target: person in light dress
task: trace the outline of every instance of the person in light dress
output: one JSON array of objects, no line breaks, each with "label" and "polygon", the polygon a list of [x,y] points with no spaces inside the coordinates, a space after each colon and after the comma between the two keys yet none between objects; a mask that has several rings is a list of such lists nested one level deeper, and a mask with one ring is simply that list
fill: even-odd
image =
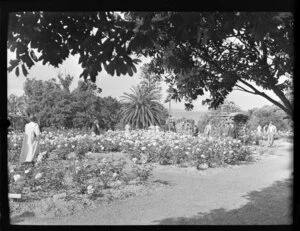
[{"label": "person in light dress", "polygon": [[262,127],[259,125],[258,124],[257,131],[257,135],[260,136],[262,135]]},{"label": "person in light dress", "polygon": [[263,139],[263,131],[261,126],[259,124],[256,130],[256,140],[259,145],[260,141],[261,140]]},{"label": "person in light dress", "polygon": [[125,135],[127,138],[130,134],[130,128],[131,128],[130,124],[126,124],[125,127]]},{"label": "person in light dress", "polygon": [[101,134],[100,133],[99,121],[97,120],[96,119],[93,123],[91,130],[92,130],[92,134],[97,135]]},{"label": "person in light dress", "polygon": [[211,121],[209,121],[209,122],[206,126],[204,130],[204,135],[207,136],[205,137],[209,139],[211,136],[212,126],[211,125]]},{"label": "person in light dress", "polygon": [[268,146],[271,147],[273,145],[274,141],[274,137],[277,132],[277,129],[275,125],[274,126],[272,122],[270,122],[267,130],[268,142]]},{"label": "person in light dress", "polygon": [[160,128],[157,124],[155,127],[155,131],[156,133],[160,132]]},{"label": "person in light dress", "polygon": [[155,130],[155,126],[152,124],[150,124],[149,129],[150,132],[154,132]]},{"label": "person in light dress", "polygon": [[227,137],[229,137],[233,139],[236,139],[236,128],[234,122],[231,121],[228,126],[227,131]]},{"label": "person in light dress", "polygon": [[38,155],[39,151],[39,145],[40,129],[35,116],[31,114],[29,117],[29,121],[30,122],[25,125],[25,131],[21,150],[20,159],[20,163],[33,163],[33,161],[34,157]]}]

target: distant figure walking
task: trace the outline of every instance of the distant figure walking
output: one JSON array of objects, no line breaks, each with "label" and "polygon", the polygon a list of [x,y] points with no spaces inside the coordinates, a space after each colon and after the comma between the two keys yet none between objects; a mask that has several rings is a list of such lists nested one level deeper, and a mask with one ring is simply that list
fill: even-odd
[{"label": "distant figure walking", "polygon": [[262,131],[264,135],[267,135],[267,132],[269,124],[267,124],[263,127],[263,131]]},{"label": "distant figure walking", "polygon": [[29,117],[29,121],[31,121],[25,125],[25,130],[21,151],[20,158],[20,162],[23,163],[27,162],[28,163],[32,163],[35,156],[38,155],[39,151],[39,143],[40,131],[38,123],[36,121],[36,117],[30,113]]},{"label": "distant figure walking", "polygon": [[208,138],[212,137],[211,136],[211,129],[212,131],[211,121],[209,121],[209,122],[206,126],[204,130],[204,135]]},{"label": "distant figure walking", "polygon": [[274,141],[274,137],[277,132],[277,130],[276,126],[271,123],[273,122],[270,122],[268,128],[267,132],[268,138],[268,146],[271,147],[273,145]]},{"label": "distant figure walking", "polygon": [[99,121],[97,120],[96,119],[93,123],[93,124],[91,129],[93,134],[97,135],[101,134],[100,133]]}]

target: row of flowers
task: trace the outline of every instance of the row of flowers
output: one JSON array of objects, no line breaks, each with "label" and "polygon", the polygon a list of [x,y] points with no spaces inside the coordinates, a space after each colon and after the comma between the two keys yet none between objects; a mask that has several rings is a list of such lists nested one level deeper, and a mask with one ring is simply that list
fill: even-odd
[{"label": "row of flowers", "polygon": [[[37,159],[37,163],[34,167],[25,165],[14,165],[18,160],[22,143],[23,133],[11,133],[8,135],[9,147],[9,159],[10,165],[15,167],[10,167],[10,192],[22,192],[28,195],[33,194],[40,195],[41,197],[54,196],[49,194],[55,194],[61,190],[72,191],[74,195],[81,194],[87,194],[94,198],[99,197],[105,188],[126,185],[131,180],[146,181],[151,174],[151,166],[146,163],[172,164],[191,163],[195,166],[214,167],[224,164],[236,164],[242,161],[248,161],[252,159],[252,152],[249,147],[243,145],[241,141],[232,139],[207,139],[204,137],[196,137],[170,132],[152,132],[141,130],[132,131],[128,134],[123,131],[109,131],[102,135],[97,136],[74,130],[65,131],[61,130],[55,131],[46,131],[41,134],[40,141],[41,151]],[[126,153],[130,156],[134,166],[130,175],[124,171],[125,162],[111,162],[104,159],[91,161],[86,155],[90,152],[111,152],[118,151]]]},{"label": "row of flowers", "polygon": [[[66,131],[59,130],[50,132],[45,131],[41,134],[40,143],[41,154],[38,158],[37,161],[47,158],[50,159],[69,159],[70,153],[79,158],[83,157],[87,152],[111,152],[118,151],[127,152],[135,162],[139,163],[156,162],[163,164],[178,164],[189,161],[196,163],[200,161],[234,164],[236,161],[245,160],[250,156],[251,152],[248,147],[244,147],[241,141],[229,139],[216,139],[212,138],[208,140],[204,137],[193,137],[188,135],[169,132],[154,132],[142,130],[136,130],[129,133],[122,131],[109,131],[102,135],[97,136],[76,130],[72,130]],[[22,133],[11,133],[8,135],[9,145],[9,160],[14,161],[18,160],[23,138]]]}]

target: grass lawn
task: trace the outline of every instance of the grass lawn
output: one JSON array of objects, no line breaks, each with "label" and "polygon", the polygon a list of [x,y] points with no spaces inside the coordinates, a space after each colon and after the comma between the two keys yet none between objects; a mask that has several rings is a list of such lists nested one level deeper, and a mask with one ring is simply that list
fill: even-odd
[{"label": "grass lawn", "polygon": [[253,191],[245,197],[251,201],[244,206],[237,209],[227,211],[221,208],[216,210],[213,210],[209,213],[202,213],[194,217],[188,218],[184,217],[172,218],[168,218],[160,221],[160,224],[165,225],[288,225],[292,224],[292,180],[288,180],[275,182],[272,186],[266,188],[260,191]]}]

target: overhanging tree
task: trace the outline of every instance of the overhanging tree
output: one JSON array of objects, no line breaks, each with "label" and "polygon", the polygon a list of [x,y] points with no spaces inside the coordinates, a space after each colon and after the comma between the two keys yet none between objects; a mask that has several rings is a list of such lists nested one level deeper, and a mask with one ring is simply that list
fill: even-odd
[{"label": "overhanging tree", "polygon": [[[191,14],[186,21],[191,22],[181,28],[187,34],[182,38],[178,37],[178,28],[185,22],[179,14],[169,16],[170,25],[165,36],[161,41],[156,42],[156,55],[152,61],[152,69],[155,73],[168,74],[166,81],[173,87],[172,98],[179,100],[184,98],[188,101],[186,108],[193,108],[192,101],[196,99],[198,95],[203,95],[205,90],[210,91],[211,97],[203,102],[214,108],[223,103],[227,95],[233,90],[238,90],[264,97],[287,113],[291,118],[293,114],[293,105],[286,96],[285,92],[292,88],[293,66],[293,18],[291,14],[285,13],[202,13],[200,20],[196,14]],[[276,100],[257,88],[256,85],[266,90],[273,91],[280,101]],[[285,74],[286,80],[281,80]]]},{"label": "overhanging tree", "polygon": [[26,77],[28,70],[38,61],[57,67],[70,55],[80,54],[79,64],[81,64],[84,70],[81,74],[84,78],[90,77],[94,82],[97,75],[104,68],[109,74],[114,75],[128,74],[132,76],[136,69],[135,65],[140,60],[130,58],[129,55],[132,54],[130,41],[134,34],[133,30],[136,22],[124,21],[117,14],[110,12],[84,12],[80,13],[64,12],[60,13],[42,12],[20,12],[10,14],[9,20],[8,47],[11,52],[16,52],[16,59],[10,61],[9,71],[15,70],[17,77],[21,70]]},{"label": "overhanging tree", "polygon": [[[211,12],[207,13],[191,12],[184,13],[176,12],[131,12],[120,15],[108,12],[76,13],[48,13],[38,12],[32,13],[26,12],[22,13],[11,14],[9,27],[8,48],[12,51],[16,51],[16,60],[11,60],[9,71],[15,71],[18,76],[21,68],[25,75],[35,62],[41,60],[54,66],[58,66],[66,58],[70,55],[80,54],[79,62],[84,69],[81,75],[85,78],[91,78],[94,82],[97,75],[103,68],[111,75],[132,74],[136,71],[135,66],[139,61],[132,58],[133,54],[141,54],[153,57],[152,66],[153,72],[161,75],[169,74],[163,79],[173,87],[172,99],[185,99],[187,108],[192,108],[192,102],[206,90],[210,92],[212,96],[204,102],[215,108],[222,103],[228,94],[235,89],[262,96],[286,112],[289,116],[293,117],[293,106],[284,93],[292,88],[293,68],[293,16],[289,13],[267,13]],[[281,101],[277,101],[255,87],[252,82],[264,89],[273,91]],[[279,81],[282,75],[290,76],[283,82]],[[35,48],[42,53],[38,58],[35,52]]]}]

